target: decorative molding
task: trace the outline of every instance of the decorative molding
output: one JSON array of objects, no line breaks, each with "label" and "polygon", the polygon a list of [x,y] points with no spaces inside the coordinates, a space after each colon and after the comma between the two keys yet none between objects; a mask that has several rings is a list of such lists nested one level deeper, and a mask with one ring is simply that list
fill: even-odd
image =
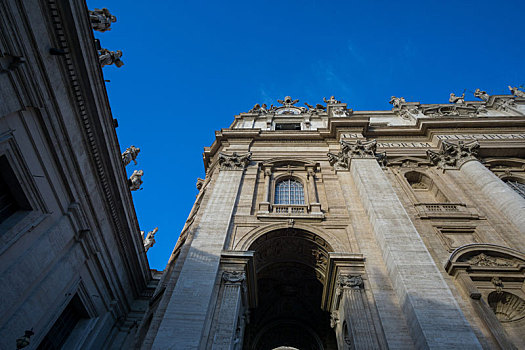
[{"label": "decorative molding", "polygon": [[504,292],[503,291],[499,292],[496,291],[489,294],[488,299],[488,303],[494,313],[500,322],[511,322],[520,320],[525,317],[525,300],[512,293]]},{"label": "decorative molding", "polygon": [[222,278],[225,283],[232,283],[232,284],[245,282],[244,281],[246,280],[246,275],[244,271],[224,271],[222,275]]},{"label": "decorative molding", "polygon": [[247,167],[251,160],[251,152],[245,153],[247,154],[240,155],[234,152],[230,155],[222,152],[219,152],[218,162],[221,170],[243,170]]},{"label": "decorative molding", "polygon": [[478,141],[476,140],[466,143],[460,140],[457,144],[446,141],[442,141],[442,147],[440,151],[436,152],[431,150],[427,150],[427,156],[432,163],[441,169],[459,169],[465,162],[472,160],[477,160],[477,158],[480,146]]}]

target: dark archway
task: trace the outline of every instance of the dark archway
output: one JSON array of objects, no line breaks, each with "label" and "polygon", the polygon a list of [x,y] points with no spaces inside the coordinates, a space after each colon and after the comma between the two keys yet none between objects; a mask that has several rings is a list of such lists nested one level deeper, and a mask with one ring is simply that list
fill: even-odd
[{"label": "dark archway", "polygon": [[305,350],[328,350],[337,349],[335,334],[330,325],[329,313],[321,309],[321,301],[329,253],[332,249],[324,239],[310,232],[299,229],[288,228],[269,232],[257,239],[249,248],[255,252],[255,264],[257,271],[258,307],[252,311],[249,324],[245,331],[244,349],[270,350],[284,346]]}]

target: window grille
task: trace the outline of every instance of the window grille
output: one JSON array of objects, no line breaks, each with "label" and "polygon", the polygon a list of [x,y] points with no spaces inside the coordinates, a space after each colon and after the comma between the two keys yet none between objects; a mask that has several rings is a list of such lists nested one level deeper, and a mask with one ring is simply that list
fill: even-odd
[{"label": "window grille", "polygon": [[75,295],[51,328],[46,336],[44,337],[37,350],[55,350],[61,349],[64,344],[75,328],[79,321],[88,317],[86,310],[85,310],[79,297]]},{"label": "window grille", "polygon": [[302,184],[298,181],[290,178],[288,179],[282,180],[277,183],[275,189],[275,204],[284,204],[288,205],[301,204],[305,204],[304,195],[304,190]]},{"label": "window grille", "polygon": [[509,180],[505,181],[510,188],[511,188],[521,196],[521,197],[525,198],[525,184],[521,183],[517,181],[516,181]]}]

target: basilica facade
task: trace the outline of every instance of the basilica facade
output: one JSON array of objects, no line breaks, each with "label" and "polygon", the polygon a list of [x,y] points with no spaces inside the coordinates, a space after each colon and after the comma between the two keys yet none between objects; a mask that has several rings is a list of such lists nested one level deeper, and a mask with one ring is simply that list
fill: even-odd
[{"label": "basilica facade", "polygon": [[122,51],[105,49],[92,31],[106,32],[117,19],[106,9],[89,10],[83,0],[0,0],[0,304],[0,349],[228,349],[263,350],[286,349],[317,350],[370,349],[524,349],[525,339],[525,92],[511,85],[506,95],[491,95],[478,88],[470,98],[450,94],[449,103],[423,104],[392,96],[390,110],[354,111],[350,102],[332,97],[306,102],[287,96],[271,105],[259,104],[235,117],[230,127],[217,131],[214,143],[203,150],[205,178],[197,180],[198,195],[164,271],[149,268],[146,251],[153,246],[156,228],[140,229],[131,192],[141,189],[143,170],[136,169],[128,178],[127,166],[141,162],[138,147],[119,144],[115,130],[118,124],[109,107],[102,66],[123,66]]},{"label": "basilica facade", "polygon": [[477,89],[474,102],[452,94],[448,104],[421,104],[392,96],[390,111],[353,111],[348,104],[331,97],[316,105],[304,104],[288,96],[271,106],[257,104],[250,111],[236,115],[232,125],[217,132],[215,142],[204,150],[205,179],[197,181],[199,193],[143,322],[141,349],[240,349],[269,350],[284,347],[298,349],[510,349],[525,348],[525,93],[511,87],[508,95],[491,96]]}]

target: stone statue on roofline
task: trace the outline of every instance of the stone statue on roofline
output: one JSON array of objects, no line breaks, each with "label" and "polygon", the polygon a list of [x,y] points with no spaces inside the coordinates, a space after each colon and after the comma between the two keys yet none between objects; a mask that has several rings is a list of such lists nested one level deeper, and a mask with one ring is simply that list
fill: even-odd
[{"label": "stone statue on roofline", "polygon": [[402,103],[406,103],[406,101],[404,97],[398,97],[392,96],[389,102],[389,103],[393,105],[394,108],[400,108]]},{"label": "stone statue on roofline", "polygon": [[106,7],[102,9],[96,9],[92,11],[90,9],[89,13],[90,21],[93,29],[97,31],[104,32],[110,30],[111,24],[116,22],[117,20],[116,16],[112,15]]},{"label": "stone statue on roofline", "polygon": [[508,86],[509,90],[511,91],[512,95],[517,96],[515,97],[525,98],[525,92],[518,89],[520,88],[516,87]]},{"label": "stone statue on roofline", "polygon": [[131,191],[135,191],[141,189],[142,182],[143,184],[142,177],[144,174],[143,170],[135,170],[128,180],[129,186]]},{"label": "stone statue on roofline", "polygon": [[449,101],[450,103],[463,104],[465,103],[464,98],[465,97],[465,93],[462,94],[462,96],[457,96],[453,93],[451,93],[450,96]]},{"label": "stone statue on roofline", "polygon": [[487,93],[486,91],[483,91],[478,88],[474,91],[474,96],[486,102],[489,98],[490,97]]},{"label": "stone statue on roofline", "polygon": [[337,104],[342,102],[338,100],[336,100],[334,96],[331,96],[330,99],[325,99],[327,98],[323,97],[323,101],[327,104],[329,105],[332,104]]},{"label": "stone statue on roofline", "polygon": [[103,67],[107,65],[115,64],[119,68],[124,65],[124,62],[120,59],[122,56],[122,51],[120,50],[114,51],[110,51],[107,49],[102,48],[99,52],[99,62],[101,65]]},{"label": "stone statue on roofline", "polygon": [[125,166],[129,165],[132,160],[136,166],[138,164],[137,163],[136,159],[141,149],[132,145],[126,149],[127,150],[122,153],[122,160]]},{"label": "stone statue on roofline", "polygon": [[141,235],[143,240],[143,243],[146,253],[156,242],[154,237],[158,230],[158,226],[151,231],[148,232],[145,238],[144,235],[145,231],[141,231]]}]

